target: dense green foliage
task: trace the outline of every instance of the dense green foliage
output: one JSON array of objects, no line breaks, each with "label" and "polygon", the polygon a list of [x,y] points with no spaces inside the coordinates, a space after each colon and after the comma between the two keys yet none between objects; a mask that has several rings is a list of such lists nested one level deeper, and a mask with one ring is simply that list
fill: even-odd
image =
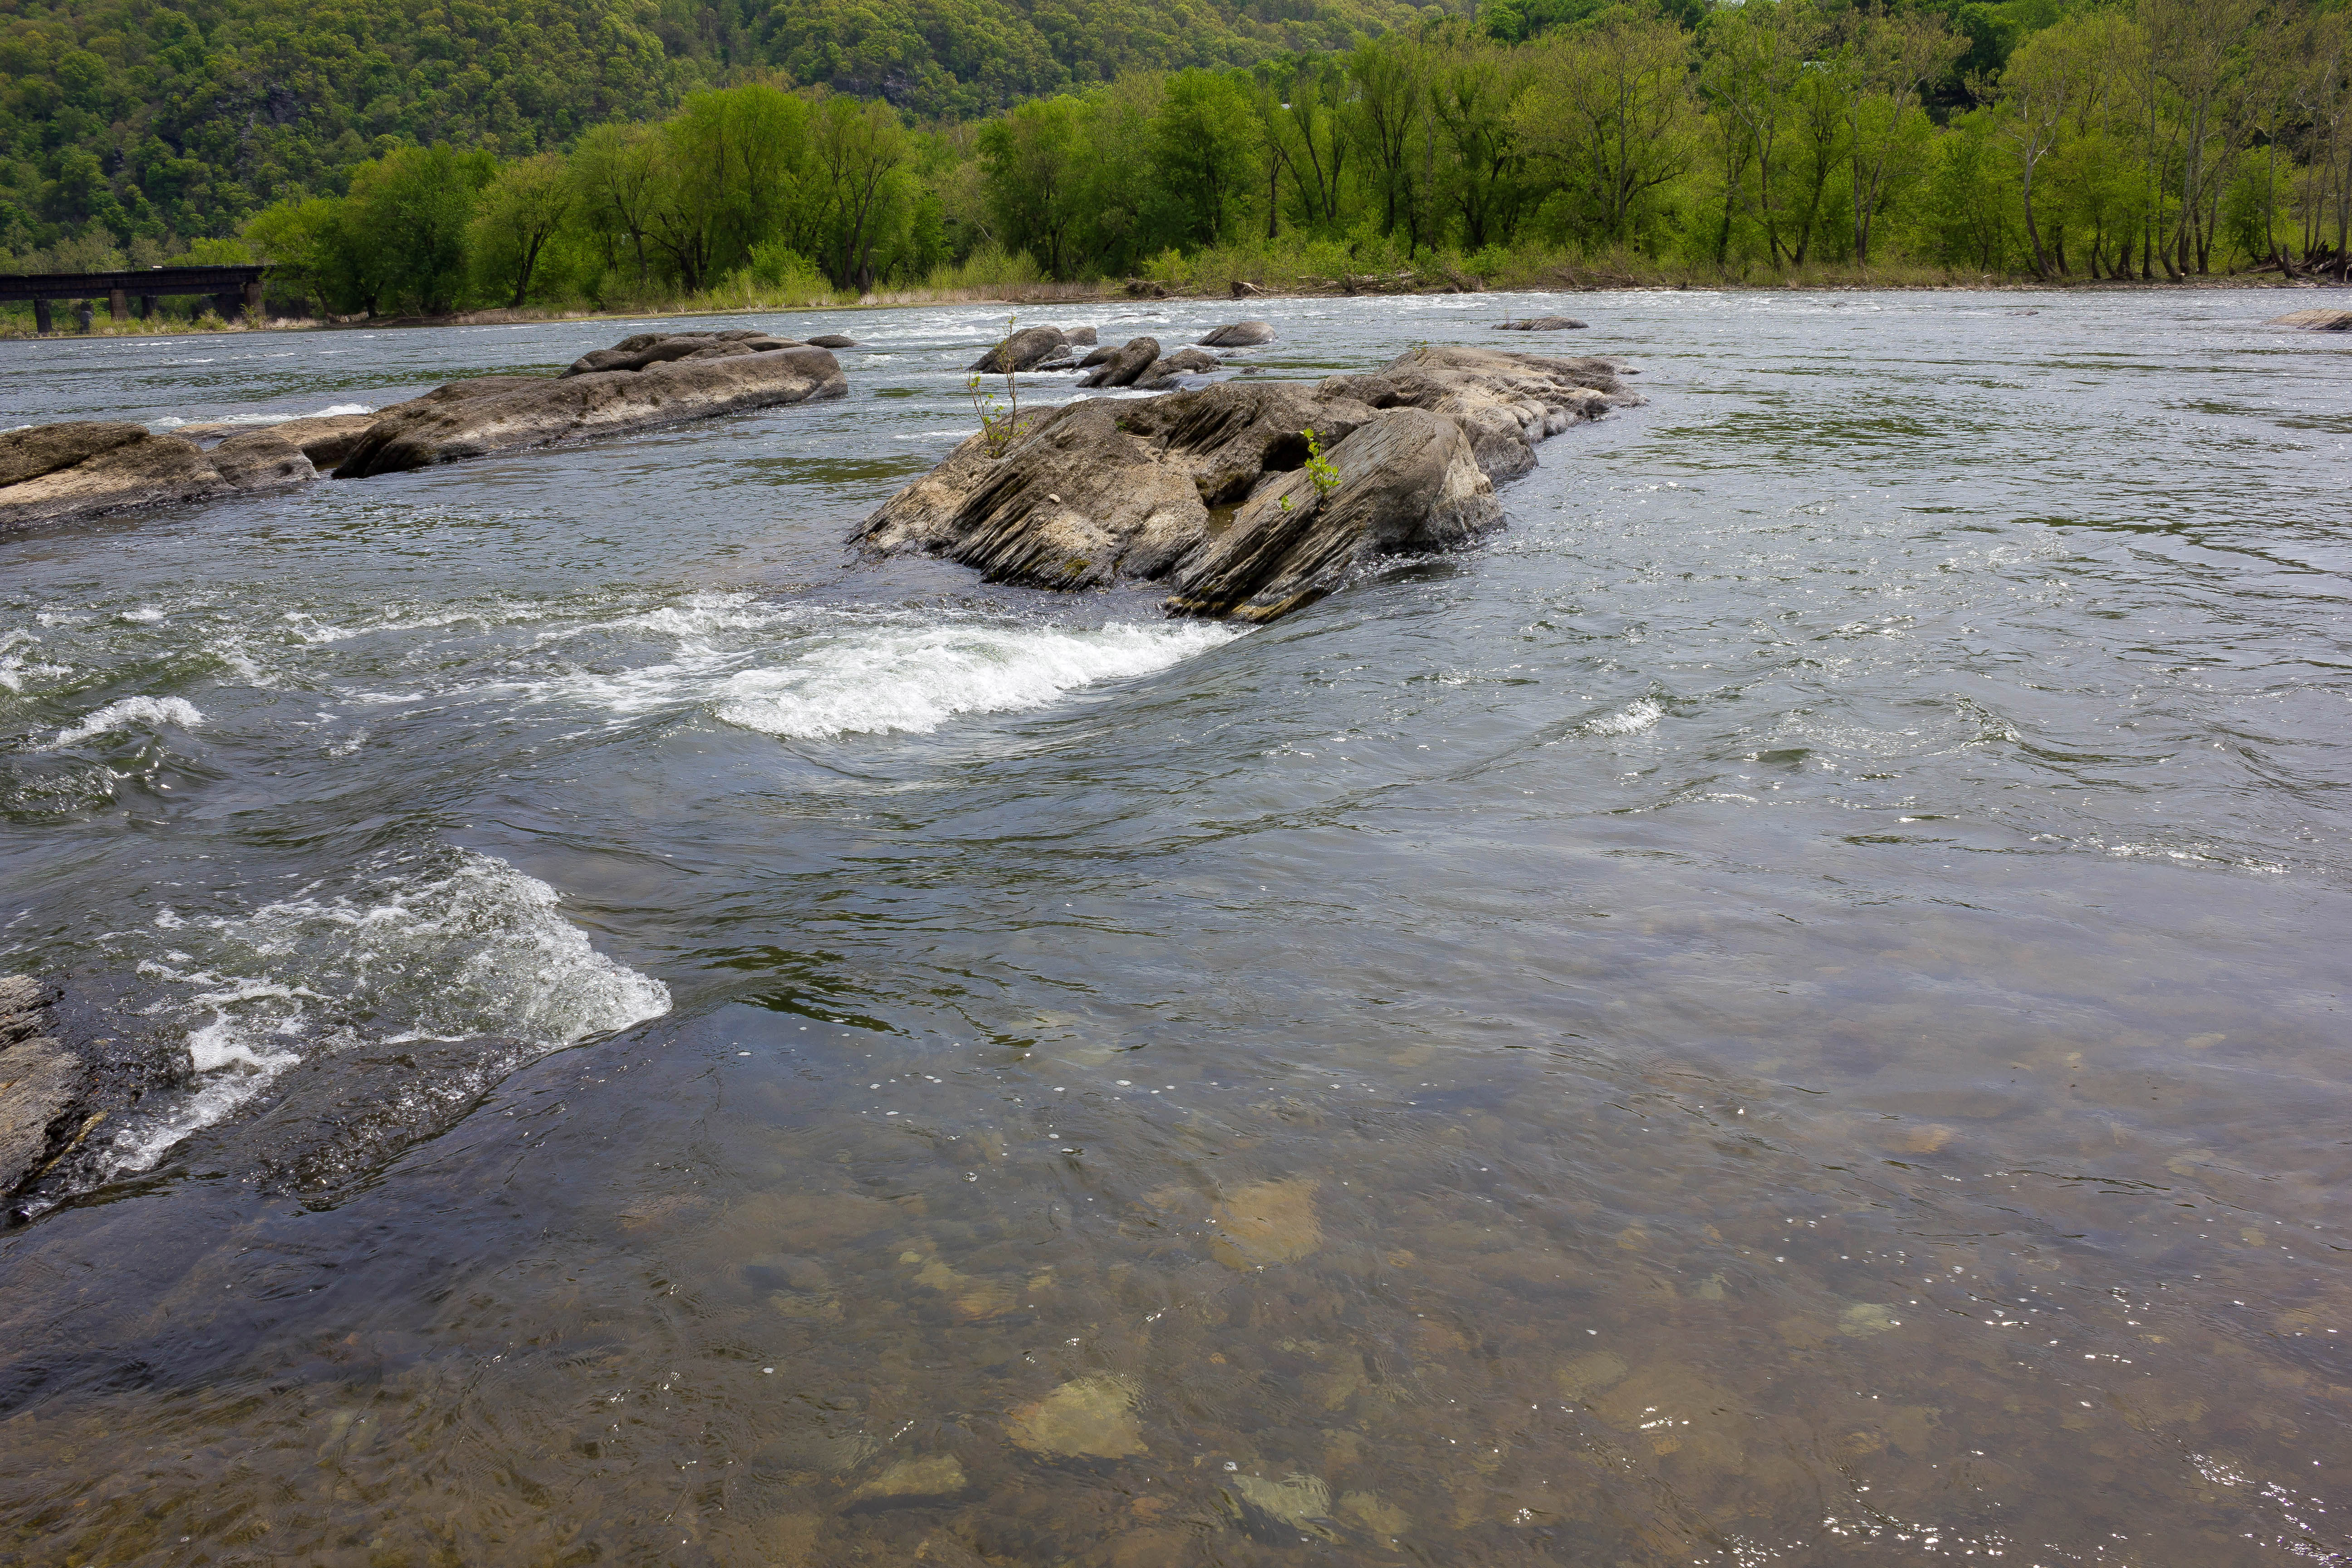
[{"label": "dense green foliage", "polygon": [[978,116],[1022,99],[1110,79],[1124,70],[1248,64],[1284,51],[1338,47],[1416,15],[1402,0],[12,0],[0,14],[0,248],[19,253],[100,231],[115,246],[228,233],[264,205],[289,196],[341,192],[349,169],[401,143],[446,142],[512,158],[565,145],[597,122],[647,120],[676,108],[692,89],[780,72],[790,81],[887,100],[922,119]]},{"label": "dense green foliage", "polygon": [[[83,0],[9,20],[0,44],[8,160],[0,174],[0,241],[27,268],[157,258],[204,235],[220,260],[230,235],[279,267],[280,286],[335,312],[763,294],[980,279],[1186,276],[1337,277],[1412,267],[1506,279],[1565,258],[1705,267],[1720,277],[1841,268],[2156,278],[2247,266],[2340,266],[2352,194],[2352,72],[2342,0],[2011,0],[1906,9],[1822,0],[1641,9],[1588,0],[1486,0],[1475,21],[1428,7],[1175,10],[937,0],[924,13],[804,5],[758,12],[573,11],[381,9],[166,11],[139,0]],[[915,119],[900,104],[961,112],[1014,100],[993,114]],[[1129,69],[1202,56],[1248,64]],[[791,76],[704,84],[778,65]]]}]

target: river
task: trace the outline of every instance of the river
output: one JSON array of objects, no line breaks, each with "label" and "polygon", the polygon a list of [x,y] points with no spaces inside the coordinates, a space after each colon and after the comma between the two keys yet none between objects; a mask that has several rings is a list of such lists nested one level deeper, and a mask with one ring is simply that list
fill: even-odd
[{"label": "river", "polygon": [[[1054,597],[845,551],[847,529],[974,427],[960,368],[1003,329],[983,307],[756,317],[782,333],[852,332],[845,401],[0,539],[0,968],[109,977],[123,1027],[187,1054],[192,1075],[95,1132],[82,1179],[0,1240],[0,1563],[1741,1563],[1984,1559],[2021,1565],[2352,1563],[2352,1141],[2345,989],[2352,972],[2352,342],[2261,326],[2301,294],[2151,291],[2063,293],[1635,293],[1251,302],[1283,335],[1232,363],[1297,378],[1376,364],[1424,340],[1624,355],[1649,402],[1548,441],[1486,548],[1395,565],[1261,630],[1163,620],[1149,592]],[[610,322],[0,344],[0,426],[75,416],[190,421],[376,407],[459,375],[557,366],[636,327]],[[1238,310],[1173,300],[1023,312],[1177,344]],[[1552,309],[1592,330],[1523,343],[1491,323]]]}]

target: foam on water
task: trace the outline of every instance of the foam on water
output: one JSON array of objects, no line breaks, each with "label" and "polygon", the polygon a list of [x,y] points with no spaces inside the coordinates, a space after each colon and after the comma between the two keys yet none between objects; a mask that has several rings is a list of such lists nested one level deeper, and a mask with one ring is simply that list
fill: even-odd
[{"label": "foam on water", "polygon": [[373,413],[374,405],[356,404],[339,404],[310,413],[248,413],[197,421],[173,416],[167,416],[151,423],[150,428],[161,431],[174,429],[192,423],[224,426],[265,427],[299,419],[332,417]]},{"label": "foam on water", "polygon": [[167,724],[183,729],[193,729],[204,723],[205,716],[185,699],[176,697],[160,698],[142,695],[118,700],[88,715],[78,723],[60,731],[49,744],[53,747],[68,745],[109,732],[135,726],[154,727]]},{"label": "foam on water", "polygon": [[1653,699],[1644,698],[1588,721],[1581,727],[1588,734],[1619,736],[1640,733],[1654,727],[1664,716],[1664,710],[1661,704]]},{"label": "foam on water", "polygon": [[367,1039],[387,1042],[488,1038],[521,1046],[531,1056],[659,1016],[671,1005],[667,987],[599,952],[559,911],[556,889],[494,857],[465,849],[438,848],[375,865],[345,889],[318,882],[243,916],[192,919],[167,910],[155,919],[173,950],[140,968],[148,977],[189,990],[177,1005],[206,1016],[185,1037],[197,1080],[191,1094],[116,1135],[110,1164],[115,1171],[146,1170],[186,1135],[220,1119],[306,1056]]},{"label": "foam on water", "polygon": [[870,628],[824,639],[788,666],[741,672],[727,680],[717,714],[741,727],[794,739],[823,739],[848,733],[929,732],[958,714],[1004,712],[1042,708],[1076,688],[1162,670],[1241,635],[1230,627],[1196,621],[1156,625],[1110,624],[1090,629],[982,624],[938,624]]}]

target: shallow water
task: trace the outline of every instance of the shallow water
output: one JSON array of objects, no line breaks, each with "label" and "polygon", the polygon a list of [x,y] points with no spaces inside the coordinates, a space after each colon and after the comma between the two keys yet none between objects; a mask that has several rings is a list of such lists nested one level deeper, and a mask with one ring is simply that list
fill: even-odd
[{"label": "shallow water", "polygon": [[[1000,329],[982,309],[757,318],[762,327],[854,332],[845,402],[0,541],[0,942],[6,965],[116,976],[125,1024],[188,1049],[196,1075],[105,1131],[81,1191],[0,1239],[0,1563],[1756,1563],[1943,1557],[2042,1564],[2352,1561],[2346,1029],[2352,344],[2262,328],[2274,294],[1751,294],[1265,302],[1283,340],[1233,362],[1294,376],[1378,363],[1415,342],[1485,342],[1505,309],[1584,316],[1572,349],[1629,356],[1651,403],[1548,442],[1488,548],[1391,568],[1261,631],[1163,622],[1154,595],[1032,595],[939,563],[856,561],[846,529],[972,426],[958,368]],[[571,325],[5,345],[0,425],[76,416],[195,420],[381,405],[458,374],[559,364],[630,328]],[[1056,319],[1181,342],[1229,306],[1074,309]]]}]

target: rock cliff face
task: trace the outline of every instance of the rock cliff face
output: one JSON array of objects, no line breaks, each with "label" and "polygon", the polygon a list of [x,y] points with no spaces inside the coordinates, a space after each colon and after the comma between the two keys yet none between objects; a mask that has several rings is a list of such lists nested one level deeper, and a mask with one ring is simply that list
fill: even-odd
[{"label": "rock cliff face", "polygon": [[[866,519],[852,542],[880,554],[918,550],[976,567],[991,581],[1069,590],[1129,580],[1168,583],[1170,614],[1270,620],[1327,594],[1360,563],[1381,554],[1458,547],[1500,523],[1493,485],[1534,465],[1532,446],[1572,424],[1643,399],[1621,386],[1620,367],[1605,360],[1557,360],[1475,349],[1419,349],[1374,372],[1307,384],[1227,383],[1142,401],[1083,401],[1025,417],[1001,457],[978,435]],[[1328,467],[1309,469],[1309,431]]]},{"label": "rock cliff face", "polygon": [[[830,351],[758,338],[718,341],[674,335],[636,348],[637,338],[583,358],[560,377],[489,376],[445,385],[415,400],[382,410],[333,472],[338,479],[408,470],[506,450],[619,434],[712,416],[845,395],[846,380]],[[584,368],[615,354],[608,368]]]},{"label": "rock cliff face", "polygon": [[304,451],[267,427],[224,439],[208,453],[188,439],[152,434],[135,424],[76,422],[0,436],[0,530],[58,521],[79,516],[257,492],[296,484],[318,476]]}]

